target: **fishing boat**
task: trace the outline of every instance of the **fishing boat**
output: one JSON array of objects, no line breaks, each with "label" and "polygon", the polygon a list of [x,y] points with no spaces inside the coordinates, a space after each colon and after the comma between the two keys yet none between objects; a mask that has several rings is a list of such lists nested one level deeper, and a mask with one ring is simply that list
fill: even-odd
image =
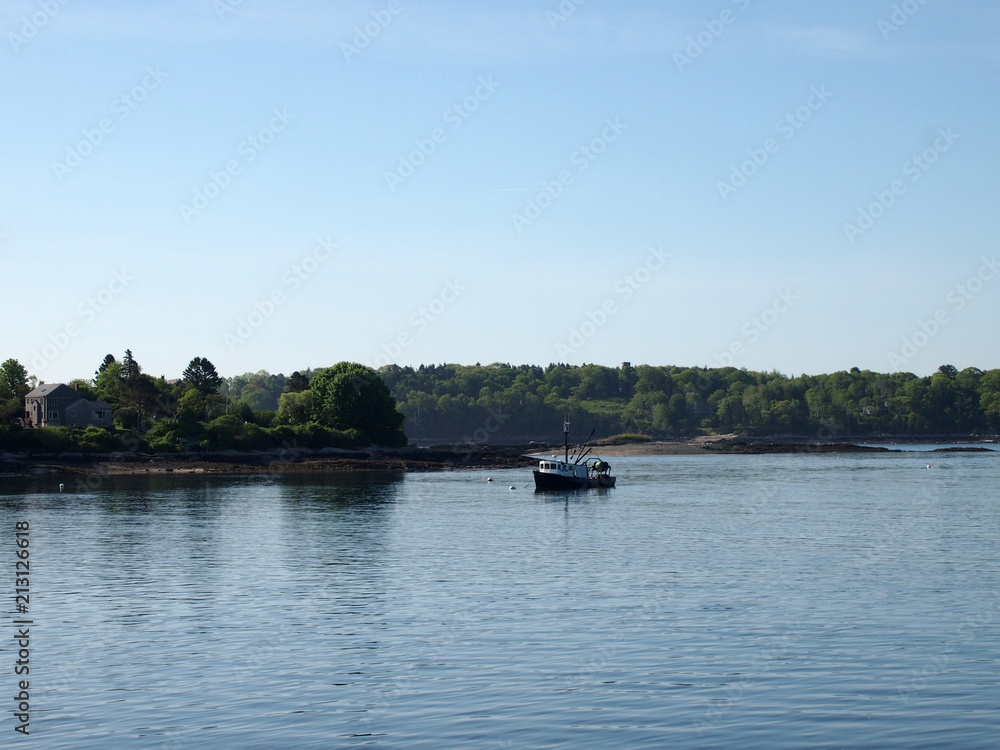
[{"label": "fishing boat", "polygon": [[561,460],[555,456],[540,459],[538,466],[533,472],[536,490],[571,490],[591,488],[609,488],[615,486],[616,479],[611,473],[610,464],[596,457],[586,458],[592,449],[586,447],[593,435],[594,430],[581,448],[578,455],[570,456],[568,441],[569,422],[564,420],[564,455]]}]

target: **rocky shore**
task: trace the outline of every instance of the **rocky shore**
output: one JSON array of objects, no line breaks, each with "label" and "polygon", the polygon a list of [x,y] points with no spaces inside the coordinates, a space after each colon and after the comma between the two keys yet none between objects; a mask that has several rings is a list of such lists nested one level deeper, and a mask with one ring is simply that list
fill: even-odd
[{"label": "rocky shore", "polygon": [[895,437],[887,438],[856,437],[850,436],[826,440],[814,438],[790,437],[752,437],[729,434],[667,441],[598,441],[595,451],[605,456],[655,455],[777,454],[836,453],[867,453],[892,452],[895,448],[870,445],[874,443],[892,445],[944,443],[956,444],[936,450],[952,452],[979,452],[1000,451],[1000,446],[995,438],[982,439],[974,444],[961,443],[954,437],[937,436],[916,438]]},{"label": "rocky shore", "polygon": [[511,468],[531,465],[532,460],[523,458],[524,446],[436,446],[432,448],[373,449],[359,450],[326,449],[318,450],[296,449],[244,452],[233,451],[168,454],[116,453],[106,454],[61,453],[57,454],[0,454],[0,476],[27,476],[53,474],[77,475],[98,473],[103,475],[182,474],[287,474],[365,472],[414,472],[464,468]]},{"label": "rocky shore", "polygon": [[[562,446],[534,442],[520,445],[437,445],[396,449],[374,448],[362,450],[325,449],[313,450],[293,448],[270,451],[161,454],[124,453],[98,454],[69,453],[43,454],[0,453],[0,477],[51,475],[90,475],[205,474],[209,475],[338,473],[357,472],[418,472],[468,468],[493,469],[527,467],[534,464],[533,456],[561,454]],[[592,455],[604,457],[648,455],[796,454],[888,452],[891,448],[870,446],[844,440],[826,441],[795,438],[756,438],[728,435],[669,441],[597,442]],[[965,445],[937,449],[950,452],[980,452],[1000,450],[1000,445]]]}]

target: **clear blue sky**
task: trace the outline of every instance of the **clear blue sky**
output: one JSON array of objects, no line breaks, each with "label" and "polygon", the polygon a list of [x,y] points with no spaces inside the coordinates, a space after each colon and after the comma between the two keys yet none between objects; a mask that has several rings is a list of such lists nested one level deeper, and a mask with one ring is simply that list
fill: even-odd
[{"label": "clear blue sky", "polygon": [[177,377],[193,356],[208,357],[225,376],[262,369],[281,373],[353,359],[367,364],[588,362],[734,366],[796,374],[860,368],[929,374],[941,364],[1000,368],[997,180],[1000,173],[999,6],[991,2],[642,1],[390,2],[11,0],[0,11],[3,116],[0,121],[0,254],[5,312],[0,359],[15,357],[47,383],[91,376],[103,357],[130,349],[148,374]]}]

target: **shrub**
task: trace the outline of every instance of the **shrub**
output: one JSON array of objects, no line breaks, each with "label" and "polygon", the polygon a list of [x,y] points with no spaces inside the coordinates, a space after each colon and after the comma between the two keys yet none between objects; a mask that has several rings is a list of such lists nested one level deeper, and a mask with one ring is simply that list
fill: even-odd
[{"label": "shrub", "polygon": [[246,420],[260,427],[265,428],[269,428],[273,427],[276,421],[276,412],[264,410],[260,410],[258,411],[253,411],[251,418]]},{"label": "shrub", "polygon": [[94,426],[89,426],[83,429],[79,437],[81,444],[85,443],[93,446],[93,450],[99,452],[112,452],[122,449],[122,442],[119,436],[103,428]]},{"label": "shrub", "polygon": [[147,442],[150,450],[155,453],[174,453],[181,452],[184,448],[177,442],[171,438],[162,437],[164,438],[156,438]]}]

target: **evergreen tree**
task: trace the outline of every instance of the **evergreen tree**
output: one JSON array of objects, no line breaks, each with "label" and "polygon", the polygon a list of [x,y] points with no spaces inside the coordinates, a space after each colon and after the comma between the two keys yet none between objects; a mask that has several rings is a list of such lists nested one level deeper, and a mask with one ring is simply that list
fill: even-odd
[{"label": "evergreen tree", "polygon": [[200,357],[194,357],[183,373],[183,380],[205,395],[217,393],[223,381],[210,361]]},{"label": "evergreen tree", "polygon": [[133,357],[131,350],[127,349],[121,364],[120,377],[127,381],[135,379],[141,372],[141,368]]},{"label": "evergreen tree", "polygon": [[113,355],[109,353],[105,357],[98,369],[95,373],[95,380],[102,374],[106,372],[111,365],[116,363],[116,359]]},{"label": "evergreen tree", "polygon": [[298,393],[307,390],[309,387],[309,379],[299,371],[294,371],[289,377],[284,388],[283,393]]}]

